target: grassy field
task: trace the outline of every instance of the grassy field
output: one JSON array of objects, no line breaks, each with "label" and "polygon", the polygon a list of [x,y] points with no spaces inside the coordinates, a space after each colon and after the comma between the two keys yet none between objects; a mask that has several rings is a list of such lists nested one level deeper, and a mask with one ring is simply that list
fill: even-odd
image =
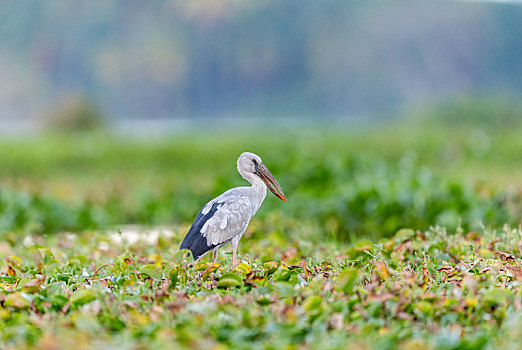
[{"label": "grassy field", "polygon": [[[420,349],[484,349],[502,346],[508,349],[522,347],[521,295],[522,265],[522,140],[519,129],[481,126],[440,127],[401,124],[355,129],[321,127],[296,131],[251,130],[240,135],[223,131],[173,135],[151,140],[107,134],[54,134],[0,141],[0,286],[1,348],[16,349],[113,348],[117,349],[166,348],[293,348]],[[239,255],[242,263],[233,271],[228,248],[221,252],[217,266],[205,259],[195,264],[177,247],[201,206],[228,188],[245,184],[234,167],[239,154],[247,150],[260,154],[285,191],[289,202],[284,203],[269,195],[241,241]]]}]

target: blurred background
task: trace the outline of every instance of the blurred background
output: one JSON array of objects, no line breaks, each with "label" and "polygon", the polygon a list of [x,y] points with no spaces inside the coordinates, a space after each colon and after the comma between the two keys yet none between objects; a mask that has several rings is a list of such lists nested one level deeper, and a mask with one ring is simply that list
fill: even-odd
[{"label": "blurred background", "polygon": [[261,155],[285,190],[289,200],[285,205],[269,197],[249,234],[254,235],[267,230],[289,236],[346,240],[387,236],[402,228],[424,229],[441,223],[450,230],[517,225],[521,223],[522,171],[522,6],[515,3],[430,1],[333,1],[271,0],[260,2],[233,0],[69,2],[63,1],[1,1],[0,10],[0,231],[3,235],[106,228],[129,223],[152,225],[188,225],[204,203],[231,186],[243,185],[234,164],[241,151],[252,151]]}]

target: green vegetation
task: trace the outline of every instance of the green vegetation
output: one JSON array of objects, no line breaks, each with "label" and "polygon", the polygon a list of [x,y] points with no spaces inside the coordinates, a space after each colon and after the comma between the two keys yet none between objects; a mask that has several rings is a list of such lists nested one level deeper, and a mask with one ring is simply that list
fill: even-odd
[{"label": "green vegetation", "polygon": [[[5,165],[0,170],[4,187],[0,193],[0,234],[10,231],[48,233],[66,230],[100,229],[126,223],[153,225],[163,224],[190,223],[200,207],[210,199],[231,187],[244,185],[235,168],[235,161],[242,151],[249,150],[260,154],[282,185],[290,200],[283,205],[269,197],[259,215],[269,227],[277,227],[290,236],[308,234],[318,237],[328,234],[341,240],[388,236],[405,226],[423,230],[435,224],[446,225],[452,232],[459,225],[465,229],[477,229],[483,225],[494,228],[506,223],[515,224],[520,222],[521,195],[519,191],[500,184],[522,184],[522,173],[518,171],[522,144],[518,132],[487,133],[480,130],[426,131],[417,126],[404,130],[396,127],[385,131],[353,133],[329,130],[318,130],[286,135],[266,131],[248,132],[240,136],[224,133],[193,135],[178,135],[152,142],[119,138],[105,134],[76,136],[59,135],[27,141],[4,141],[0,148],[0,157]],[[275,215],[276,208],[285,214]]]},{"label": "green vegetation", "polygon": [[5,348],[139,348],[162,349],[190,347],[197,348],[271,349],[276,348],[342,349],[351,346],[363,349],[481,349],[499,346],[510,349],[520,345],[522,324],[520,316],[522,291],[521,249],[522,231],[508,228],[497,232],[448,234],[442,227],[427,231],[400,230],[393,238],[374,243],[362,242],[354,246],[322,241],[321,247],[304,239],[289,239],[279,234],[260,232],[256,219],[240,245],[242,261],[235,270],[231,270],[231,257],[221,255],[221,265],[203,261],[193,265],[176,249],[185,229],[177,227],[174,232],[165,230],[160,234],[144,230],[142,239],[136,241],[134,229],[123,229],[121,234],[104,232],[24,238],[14,235],[0,246],[0,257],[4,263],[0,287],[2,329],[0,335]]},{"label": "green vegetation", "polygon": [[[99,133],[44,135],[25,140],[0,140],[0,319],[0,347],[9,349],[176,348],[342,349],[348,346],[361,349],[468,349],[513,348],[522,344],[522,290],[521,171],[522,140],[517,129],[458,128],[446,129],[414,125],[382,127],[378,130],[319,128],[295,132],[252,130],[239,135],[223,132],[175,135],[153,141]],[[287,204],[269,195],[241,241],[239,255],[242,263],[233,271],[228,249],[221,250],[219,264],[213,265],[207,257],[195,264],[178,246],[201,205],[228,188],[245,184],[234,169],[237,156],[246,149],[260,154],[287,194]]]}]

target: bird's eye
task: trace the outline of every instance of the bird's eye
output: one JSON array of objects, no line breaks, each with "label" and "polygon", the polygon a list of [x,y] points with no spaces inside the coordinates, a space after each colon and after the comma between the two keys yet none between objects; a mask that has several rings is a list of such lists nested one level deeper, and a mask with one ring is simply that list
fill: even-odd
[{"label": "bird's eye", "polygon": [[253,164],[254,162],[255,169],[255,173],[258,174],[259,172],[258,166],[258,162],[254,159],[252,159]]}]

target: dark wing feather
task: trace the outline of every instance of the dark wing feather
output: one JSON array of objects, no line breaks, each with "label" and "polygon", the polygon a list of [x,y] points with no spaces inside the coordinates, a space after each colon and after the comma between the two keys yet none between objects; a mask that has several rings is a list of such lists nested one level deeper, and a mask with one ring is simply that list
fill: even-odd
[{"label": "dark wing feather", "polygon": [[208,220],[212,218],[219,208],[221,207],[222,203],[215,202],[212,206],[210,210],[205,214],[202,213],[204,208],[200,210],[194,222],[188,232],[186,236],[181,244],[180,249],[187,249],[191,251],[195,261],[198,258],[219,245],[220,244],[211,245],[207,245],[207,239],[201,232],[202,227]]}]

